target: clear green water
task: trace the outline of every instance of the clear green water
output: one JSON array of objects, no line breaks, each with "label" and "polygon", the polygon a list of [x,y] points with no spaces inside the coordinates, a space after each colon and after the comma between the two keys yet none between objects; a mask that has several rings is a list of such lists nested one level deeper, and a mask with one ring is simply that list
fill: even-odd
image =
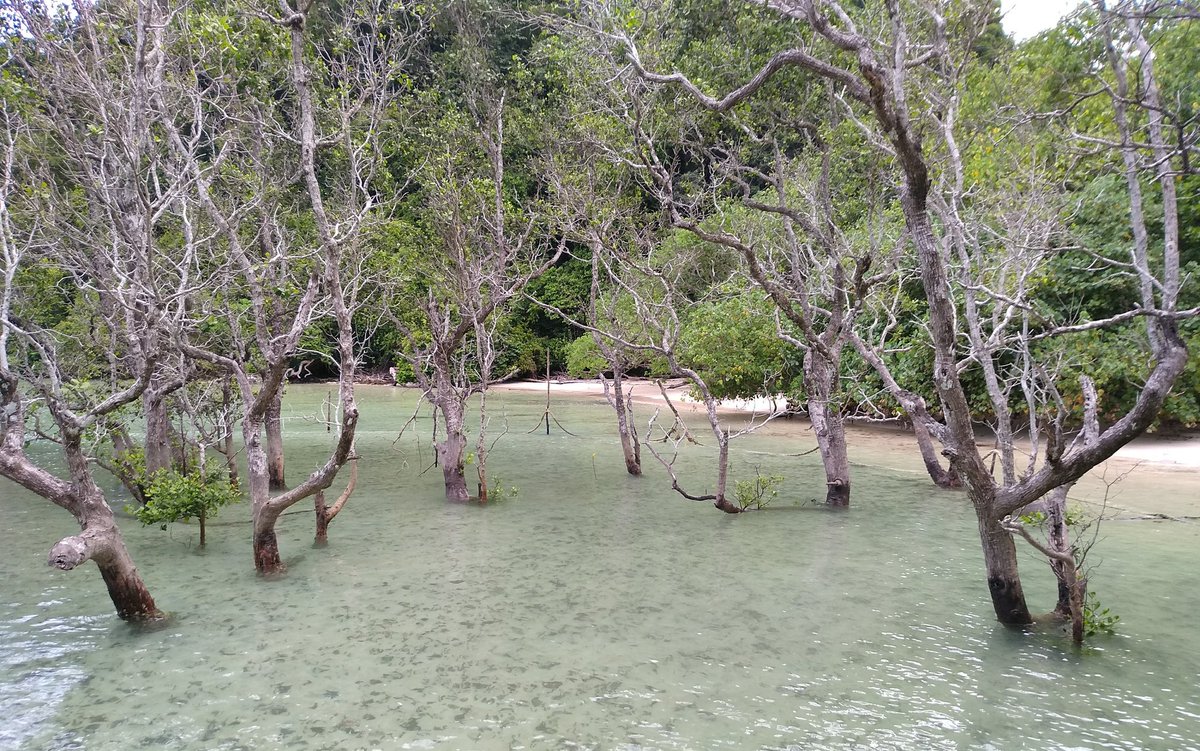
[{"label": "clear green water", "polygon": [[[164,629],[141,631],[115,619],[95,568],[64,574],[44,566],[46,550],[74,527],[68,514],[5,484],[0,495],[0,749],[503,749],[518,748],[725,749],[1200,749],[1200,576],[1195,523],[1112,522],[1106,525],[1095,581],[1107,604],[1122,615],[1120,633],[1079,654],[1056,634],[1013,632],[992,622],[972,517],[961,496],[935,491],[914,474],[879,469],[880,457],[859,454],[853,510],[845,514],[790,504],[822,493],[816,458],[785,456],[811,447],[811,436],[786,426],[735,444],[739,472],[783,472],[790,477],[778,510],[732,517],[670,493],[656,464],[640,479],[625,476],[609,414],[600,400],[555,404],[555,414],[579,436],[526,434],[541,412],[540,396],[494,395],[496,433],[504,411],[512,431],[497,444],[490,466],[519,496],[485,508],[445,504],[437,469],[420,474],[429,458],[428,419],[420,422],[422,453],[413,434],[393,446],[396,429],[412,408],[413,394],[396,389],[364,389],[361,488],[331,529],[331,547],[313,550],[311,513],[290,514],[281,525],[280,546],[290,571],[282,581],[260,581],[252,570],[246,507],[227,510],[200,552],[194,527],[123,529],[158,603],[176,616]],[[289,472],[293,478],[316,462],[329,437],[309,420],[326,389],[292,387],[286,404]],[[1047,572],[1029,556],[1024,571],[1036,604],[1048,609],[1053,593]],[[704,472],[709,455],[699,448],[679,462]]]}]

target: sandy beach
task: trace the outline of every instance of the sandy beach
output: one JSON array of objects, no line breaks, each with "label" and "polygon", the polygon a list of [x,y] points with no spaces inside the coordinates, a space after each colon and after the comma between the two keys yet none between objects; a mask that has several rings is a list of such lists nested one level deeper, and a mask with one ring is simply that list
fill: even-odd
[{"label": "sandy beach", "polygon": [[[1200,470],[1200,432],[1190,432],[1182,435],[1162,436],[1155,434],[1144,435],[1121,449],[1114,458],[1132,463],[1149,464],[1165,469]],[[550,398],[603,397],[604,390],[600,380],[567,380],[550,382]],[[750,400],[726,400],[721,402],[721,412],[764,416],[783,406],[783,400],[762,397]],[[661,405],[664,401],[656,381],[636,378],[626,380],[626,387],[637,403]],[[663,383],[677,408],[700,412],[704,405],[691,398],[686,381],[676,379]],[[498,390],[546,393],[546,381],[516,381],[494,386]],[[904,432],[887,424],[871,424],[855,423],[858,430],[882,431],[891,437]]]},{"label": "sandy beach", "polygon": [[[1124,518],[1166,517],[1171,518],[1200,518],[1200,432],[1177,436],[1144,435],[1128,445],[1078,483],[1071,498],[1086,505],[1104,505],[1109,512]],[[847,426],[852,461],[910,473],[924,473],[911,433],[892,422],[859,422]],[[722,401],[720,409],[735,424],[771,414],[776,407],[782,408],[782,400],[757,399]],[[603,399],[604,388],[599,380],[551,380],[550,399]],[[676,380],[664,384],[676,408],[701,420],[702,405],[689,396],[686,381]],[[773,421],[761,429],[775,435],[794,435],[800,440],[814,441],[808,422],[803,417]],[[656,382],[649,379],[627,379],[635,404],[663,406],[664,400]],[[493,386],[496,390],[531,393],[546,393],[546,381],[517,381]],[[980,442],[983,446],[990,440],[986,431],[981,430]]]}]

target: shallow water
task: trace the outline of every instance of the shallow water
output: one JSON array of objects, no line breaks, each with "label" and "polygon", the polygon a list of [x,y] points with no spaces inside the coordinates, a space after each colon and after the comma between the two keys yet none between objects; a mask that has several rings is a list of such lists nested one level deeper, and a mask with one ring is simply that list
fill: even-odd
[{"label": "shallow water", "polygon": [[[47,549],[74,526],[68,514],[5,484],[0,496],[0,749],[456,749],[563,748],[1200,749],[1200,574],[1196,523],[1112,521],[1103,526],[1092,582],[1106,604],[1122,616],[1118,633],[1078,653],[1058,634],[1005,630],[991,618],[973,517],[961,495],[936,491],[917,475],[887,469],[889,455],[856,451],[855,508],[835,514],[808,503],[824,491],[816,456],[790,456],[812,447],[811,438],[784,427],[734,443],[737,474],[783,472],[789,479],[773,511],[731,517],[671,494],[651,456],[642,479],[625,476],[612,421],[601,400],[554,404],[555,416],[576,435],[527,433],[543,410],[538,395],[493,395],[493,435],[509,424],[488,465],[517,496],[486,507],[446,505],[430,455],[427,416],[393,444],[415,396],[401,389],[364,388],[360,489],[331,528],[329,549],[312,549],[312,513],[289,514],[280,525],[280,546],[290,571],[281,581],[259,581],[252,570],[246,506],[225,510],[200,551],[194,526],[122,529],[156,599],[175,619],[157,631],[133,628],[116,620],[95,568],[64,574],[43,565]],[[326,389],[291,387],[285,407],[290,478],[318,462],[331,438],[312,420]],[[1046,567],[1027,554],[1023,573],[1034,604],[1048,610],[1054,593]],[[694,449],[678,462],[700,491],[708,479],[708,449]],[[1172,492],[1190,492],[1182,476]]]}]

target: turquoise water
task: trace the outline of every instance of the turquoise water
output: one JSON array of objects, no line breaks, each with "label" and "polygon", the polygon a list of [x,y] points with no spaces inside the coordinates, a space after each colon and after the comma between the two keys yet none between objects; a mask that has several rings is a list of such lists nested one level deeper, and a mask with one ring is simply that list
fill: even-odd
[{"label": "turquoise water", "polygon": [[[442,499],[440,470],[430,468],[429,420],[424,417],[398,442],[395,431],[412,410],[414,394],[400,389],[364,388],[360,488],[330,531],[330,548],[312,548],[312,514],[300,507],[280,524],[280,546],[290,572],[280,581],[262,581],[253,574],[246,506],[223,511],[200,550],[195,527],[149,528],[123,523],[131,549],[155,597],[175,617],[159,630],[136,629],[116,619],[94,568],[63,574],[43,564],[50,545],[75,529],[69,514],[6,484],[0,493],[0,749],[514,749],[518,748],[675,749],[1200,749],[1200,572],[1196,523],[1111,521],[1103,526],[1092,579],[1105,604],[1123,617],[1117,633],[1078,653],[1057,633],[1011,631],[993,623],[972,515],[961,495],[936,491],[916,474],[886,470],[883,455],[856,452],[855,506],[847,513],[828,512],[808,502],[824,493],[816,456],[789,457],[813,446],[810,434],[786,424],[734,444],[735,474],[779,472],[789,477],[773,510],[731,517],[673,494],[650,456],[642,479],[625,476],[610,414],[600,398],[554,404],[555,415],[575,434],[527,432],[543,410],[539,395],[495,394],[491,434],[503,432],[488,465],[517,496],[486,507],[449,505]],[[331,439],[314,420],[324,387],[291,387],[285,407],[290,479],[317,463]],[[1023,570],[1035,607],[1050,608],[1054,590],[1045,566],[1026,554]],[[709,448],[693,448],[678,463],[700,491],[711,474]]]}]

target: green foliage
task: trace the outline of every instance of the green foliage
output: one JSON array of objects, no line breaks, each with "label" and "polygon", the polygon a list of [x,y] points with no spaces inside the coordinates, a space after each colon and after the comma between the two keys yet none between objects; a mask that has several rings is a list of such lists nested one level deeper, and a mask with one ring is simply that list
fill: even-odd
[{"label": "green foliage", "polygon": [[202,521],[214,517],[224,506],[240,501],[240,492],[221,471],[203,473],[198,470],[185,473],[173,470],[162,470],[148,477],[145,484],[147,501],[144,506],[128,509],[144,525],[158,524],[165,530],[167,524],[196,518]]},{"label": "green foliage", "polygon": [[516,486],[511,486],[505,487],[502,478],[494,476],[488,490],[488,502],[502,501],[514,499],[519,495],[519,488]]},{"label": "green foliage", "polygon": [[757,473],[755,478],[751,480],[739,480],[735,482],[734,500],[741,509],[763,509],[778,497],[778,487],[784,482],[784,476],[775,474],[766,476]]},{"label": "green foliage", "polygon": [[572,377],[583,378],[594,378],[610,370],[611,366],[600,351],[591,333],[576,337],[567,347],[566,352],[567,371]]},{"label": "green foliage", "polygon": [[778,336],[770,302],[758,291],[748,291],[731,297],[694,306],[687,317],[680,342],[681,362],[699,372],[717,398],[747,398],[783,390],[799,372],[800,356],[797,350]]},{"label": "green foliage", "polygon": [[1101,634],[1111,635],[1115,633],[1115,628],[1121,617],[1112,613],[1109,608],[1103,606],[1096,594],[1088,590],[1083,606],[1084,626],[1084,637],[1091,637]]}]

